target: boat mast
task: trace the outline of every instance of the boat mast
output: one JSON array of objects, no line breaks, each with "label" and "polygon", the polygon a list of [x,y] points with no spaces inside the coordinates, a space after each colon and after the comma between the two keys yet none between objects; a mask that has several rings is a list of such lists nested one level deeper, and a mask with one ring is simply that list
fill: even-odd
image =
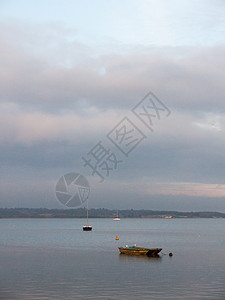
[{"label": "boat mast", "polygon": [[87,226],[88,224],[88,197],[87,199]]}]

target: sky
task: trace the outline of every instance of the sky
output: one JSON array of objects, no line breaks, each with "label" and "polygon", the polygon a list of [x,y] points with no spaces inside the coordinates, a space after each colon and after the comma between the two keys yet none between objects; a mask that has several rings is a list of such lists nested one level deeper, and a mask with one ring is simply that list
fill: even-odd
[{"label": "sky", "polygon": [[172,210],[187,211],[225,211],[225,141],[224,137],[225,121],[225,73],[225,1],[191,0],[112,0],[86,0],[80,1],[60,0],[20,1],[0,0],[0,195],[0,207],[65,208],[58,200],[55,194],[56,185],[61,176],[72,172],[84,175],[90,184],[89,206],[95,208]]}]

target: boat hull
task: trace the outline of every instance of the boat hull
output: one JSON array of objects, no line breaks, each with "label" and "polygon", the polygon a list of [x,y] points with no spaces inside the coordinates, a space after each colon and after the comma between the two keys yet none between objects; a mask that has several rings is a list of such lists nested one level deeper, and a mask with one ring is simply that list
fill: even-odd
[{"label": "boat hull", "polygon": [[88,225],[84,226],[83,227],[83,231],[92,231],[92,226]]},{"label": "boat hull", "polygon": [[132,255],[141,256],[139,255],[152,256],[158,256],[158,255],[162,249],[163,248],[150,248],[132,247],[124,247],[126,248],[119,247],[119,250],[121,254]]}]

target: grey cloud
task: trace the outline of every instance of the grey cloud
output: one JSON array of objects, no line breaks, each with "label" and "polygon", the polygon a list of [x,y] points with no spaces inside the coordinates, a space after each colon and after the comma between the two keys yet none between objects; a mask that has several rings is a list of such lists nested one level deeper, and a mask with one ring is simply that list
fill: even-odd
[{"label": "grey cloud", "polygon": [[[177,49],[134,49],[125,55],[115,53],[98,56],[89,48],[76,41],[76,32],[70,32],[64,25],[56,24],[47,25],[45,33],[43,26],[33,25],[29,28],[14,22],[8,23],[1,22],[0,45],[1,43],[0,97],[1,101],[0,136],[1,151],[0,156],[2,170],[0,201],[3,206],[29,205],[35,207],[58,207],[54,195],[54,185],[58,178],[67,172],[78,171],[90,177],[92,184],[92,205],[101,207],[169,209],[212,209],[225,210],[223,198],[164,195],[147,195],[142,189],[141,183],[144,177],[151,182],[180,182],[212,184],[224,184],[224,99],[224,45],[210,48]],[[107,134],[150,89],[173,111],[169,118],[162,118],[154,128],[154,133],[149,132],[140,122],[135,121],[148,138],[133,151],[104,183],[100,184],[91,175],[91,170],[84,167],[81,159],[101,138],[105,143]],[[108,143],[113,151],[119,152]],[[132,185],[135,189],[128,189]]]},{"label": "grey cloud", "polygon": [[[184,50],[183,56],[171,54],[150,49],[148,54],[144,48],[143,53],[114,54],[95,57],[91,54],[91,49],[85,50],[85,46],[67,39],[64,27],[59,25],[55,28],[47,27],[47,34],[40,28],[33,26],[34,32],[22,26],[17,27],[12,25],[7,27],[2,23],[1,45],[2,49],[1,63],[4,67],[1,71],[1,98],[7,101],[17,102],[26,108],[59,112],[64,109],[80,109],[84,101],[89,105],[93,105],[99,108],[126,108],[142,97],[151,89],[164,100],[169,102],[170,106],[182,110],[211,111],[224,110],[224,95],[223,72],[225,66],[224,55],[224,46],[220,46],[208,48],[196,48]],[[69,64],[63,61],[57,64],[60,60],[58,56],[59,46],[62,53],[61,57],[68,57]],[[38,42],[43,53],[38,53],[36,49]],[[17,42],[13,41],[14,37]]]}]

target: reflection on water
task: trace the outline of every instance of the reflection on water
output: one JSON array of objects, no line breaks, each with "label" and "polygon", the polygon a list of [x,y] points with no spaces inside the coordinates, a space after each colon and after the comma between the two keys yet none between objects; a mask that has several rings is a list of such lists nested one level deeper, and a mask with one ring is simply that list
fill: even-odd
[{"label": "reflection on water", "polygon": [[[225,273],[225,259],[224,230],[225,220],[122,220],[118,223],[107,220],[96,220],[91,221],[94,229],[90,235],[82,231],[83,220],[0,220],[0,299],[25,299],[149,299],[208,299],[212,300],[225,299],[224,283]],[[163,247],[163,253],[173,252],[174,256],[160,254],[160,257],[134,256],[119,254],[118,246],[134,243],[141,246],[151,247]],[[114,240],[117,235],[121,238],[118,242]]]},{"label": "reflection on water", "polygon": [[151,263],[160,262],[162,258],[162,256],[161,255],[155,256],[139,255],[131,255],[121,254],[120,252],[119,256],[118,254],[119,260],[127,262],[138,262],[142,261],[146,263]]}]

